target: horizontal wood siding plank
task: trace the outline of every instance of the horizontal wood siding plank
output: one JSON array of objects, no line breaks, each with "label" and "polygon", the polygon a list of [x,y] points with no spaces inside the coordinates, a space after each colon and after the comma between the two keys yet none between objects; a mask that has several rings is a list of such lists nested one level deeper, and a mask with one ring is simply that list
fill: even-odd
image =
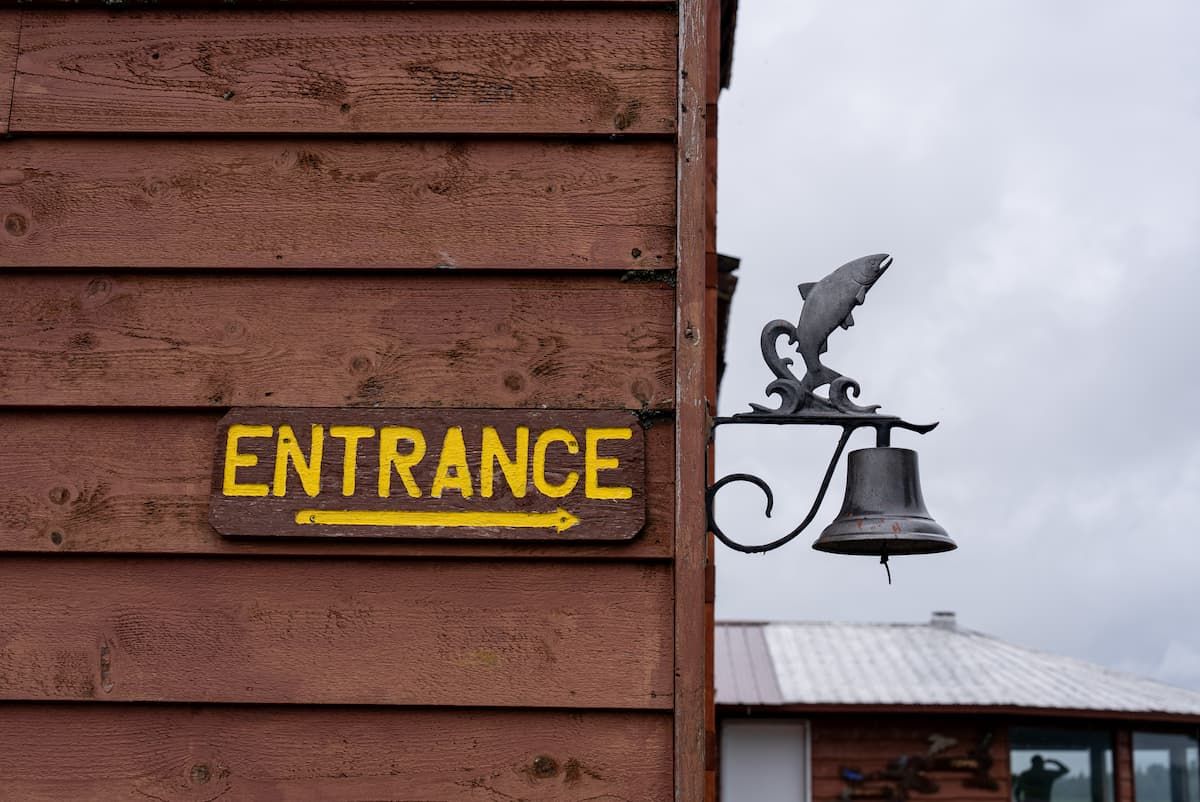
[{"label": "horizontal wood siding plank", "polygon": [[291,802],[361,802],[365,800],[460,800],[464,802],[626,800],[665,802],[671,797],[670,715],[657,713],[454,711],[260,708],[9,704],[0,706],[0,766],[5,798],[30,802],[143,799],[172,800],[287,800]]},{"label": "horizontal wood siding plank", "polygon": [[532,140],[260,139],[122,139],[20,138],[0,143],[0,266],[57,267],[304,267],[656,268],[673,266],[674,171],[672,142],[644,141],[594,143]]},{"label": "horizontal wood siding plank", "polygon": [[[579,6],[617,8],[632,6],[649,6],[670,7],[676,5],[676,0],[239,0],[237,7],[286,10],[301,9],[325,9],[332,6],[349,5],[374,8],[426,6],[440,7],[446,6],[542,7],[549,8]],[[230,10],[229,0],[120,0],[121,7],[137,10],[216,8],[226,11]],[[56,9],[112,9],[116,0],[22,0],[22,5],[35,8]]]},{"label": "horizontal wood siding plank", "polygon": [[93,12],[32,10],[27,12],[14,93],[12,130],[43,132],[285,132],[667,134],[674,132],[675,18],[671,10],[515,10],[502,7],[492,9],[320,10],[301,12]]},{"label": "horizontal wood siding plank", "polygon": [[65,700],[449,706],[670,709],[672,695],[671,566],[657,563],[604,563],[168,558],[128,559],[5,557],[0,568],[0,700]]},{"label": "horizontal wood siding plank", "polygon": [[668,420],[658,422],[645,432],[647,451],[647,526],[631,542],[523,544],[498,542],[326,541],[300,539],[229,539],[218,535],[208,523],[213,447],[220,413],[115,412],[0,410],[0,552],[233,554],[353,556],[357,555],[447,557],[669,558],[673,536],[673,432]]},{"label": "horizontal wood siding plank", "polygon": [[518,407],[577,408],[670,408],[672,404],[673,291],[662,283],[622,283],[615,275],[549,280],[481,274],[301,273],[184,274],[161,272],[116,274],[24,272],[0,275],[0,405],[185,407],[274,406]]},{"label": "horizontal wood siding plank", "polygon": [[22,11],[15,9],[0,9],[0,135],[9,132],[9,123],[12,105],[20,26]]}]

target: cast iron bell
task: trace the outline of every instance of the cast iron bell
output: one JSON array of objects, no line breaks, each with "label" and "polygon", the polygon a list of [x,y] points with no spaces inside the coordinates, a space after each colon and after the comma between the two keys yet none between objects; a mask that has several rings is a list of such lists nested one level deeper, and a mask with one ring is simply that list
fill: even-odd
[{"label": "cast iron bell", "polygon": [[887,447],[877,447],[857,450],[849,453],[845,501],[839,514],[812,545],[814,549],[837,554],[877,556],[881,557],[944,552],[958,547],[944,529],[933,520],[926,509],[920,486],[916,452],[910,449]]}]

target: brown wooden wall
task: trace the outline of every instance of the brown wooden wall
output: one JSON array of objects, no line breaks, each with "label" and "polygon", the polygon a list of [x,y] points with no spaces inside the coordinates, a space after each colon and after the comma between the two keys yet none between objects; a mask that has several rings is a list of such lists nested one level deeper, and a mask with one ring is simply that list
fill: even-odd
[{"label": "brown wooden wall", "polygon": [[[958,743],[943,753],[948,756],[962,755],[975,746],[983,735],[992,732],[993,740],[990,753],[995,761],[991,774],[1000,787],[993,791],[969,787],[962,781],[969,775],[959,772],[929,772],[928,776],[938,784],[940,790],[933,795],[912,794],[912,800],[927,799],[939,802],[1009,802],[1011,795],[1006,721],[982,716],[886,716],[869,714],[850,716],[815,716],[810,719],[812,802],[841,802],[847,785],[841,775],[842,767],[849,767],[865,772],[882,771],[891,762],[905,755],[925,755],[930,745],[929,736],[936,735],[957,739]],[[863,784],[862,789],[879,789],[892,783],[879,781]]]},{"label": "brown wooden wall", "polygon": [[[0,9],[0,355],[0,798],[28,800],[131,799],[446,800],[701,800],[704,792],[706,650],[704,506],[705,376],[713,356],[705,307],[706,1],[328,3],[271,4],[48,4]],[[206,523],[217,420],[235,406],[472,407],[640,410],[647,422],[647,527],[630,543],[559,543],[225,540]]]}]

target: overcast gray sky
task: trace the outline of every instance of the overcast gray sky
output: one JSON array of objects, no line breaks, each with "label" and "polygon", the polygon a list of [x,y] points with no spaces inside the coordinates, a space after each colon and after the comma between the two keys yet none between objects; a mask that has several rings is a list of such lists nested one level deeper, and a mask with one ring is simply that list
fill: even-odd
[{"label": "overcast gray sky", "polygon": [[[924,437],[897,431],[893,445],[918,448],[927,505],[961,546],[952,554],[894,559],[891,588],[875,559],[820,555],[808,546],[840,506],[845,462],[811,531],[770,556],[743,556],[718,546],[718,618],[922,621],[935,609],[956,610],[961,626],[1200,690],[1200,432],[1200,4],[1193,0],[854,0],[741,0],[731,89],[723,95],[720,120],[719,248],[743,259],[732,314],[721,413],[742,412],[771,378],[758,353],[758,333],[767,320],[799,316],[798,282],[817,280],[849,259],[883,250],[896,260],[855,315],[856,327],[831,336],[825,364],[862,382],[862,401],[915,421],[941,420],[941,427]],[[769,479],[778,494],[775,517],[761,518],[762,498],[752,487],[723,491],[719,519],[730,533],[763,540],[786,531],[804,515],[837,432],[758,433],[727,426],[718,439],[718,472],[751,471]]]}]

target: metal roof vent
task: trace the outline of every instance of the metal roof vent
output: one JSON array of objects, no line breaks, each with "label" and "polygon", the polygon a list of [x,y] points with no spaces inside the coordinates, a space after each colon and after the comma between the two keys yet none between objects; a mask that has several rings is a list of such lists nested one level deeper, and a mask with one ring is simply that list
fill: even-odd
[{"label": "metal roof vent", "polygon": [[929,624],[933,627],[952,631],[957,629],[956,615],[954,611],[934,611]]}]

